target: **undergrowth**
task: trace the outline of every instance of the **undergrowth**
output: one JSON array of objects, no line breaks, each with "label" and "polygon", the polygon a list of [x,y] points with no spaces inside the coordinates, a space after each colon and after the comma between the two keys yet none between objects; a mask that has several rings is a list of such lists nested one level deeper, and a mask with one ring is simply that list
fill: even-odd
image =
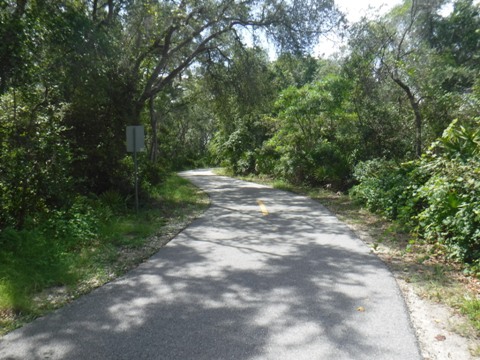
[{"label": "undergrowth", "polygon": [[187,181],[175,175],[170,175],[159,185],[149,188],[149,197],[143,200],[138,215],[129,207],[127,199],[114,192],[108,192],[94,199],[82,197],[78,197],[69,209],[50,213],[48,217],[37,222],[29,224],[22,230],[4,229],[0,233],[0,335],[9,331],[53,308],[60,306],[79,295],[90,291],[124,272],[156,251],[164,244],[155,240],[155,236],[162,233],[162,229],[173,223],[177,223],[196,215],[205,208],[208,202],[206,195],[201,193]]}]

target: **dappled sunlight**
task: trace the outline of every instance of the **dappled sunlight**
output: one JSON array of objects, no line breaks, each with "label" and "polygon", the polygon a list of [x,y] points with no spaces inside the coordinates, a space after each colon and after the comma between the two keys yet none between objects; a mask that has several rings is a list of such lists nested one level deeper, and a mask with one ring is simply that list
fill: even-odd
[{"label": "dappled sunlight", "polygon": [[[392,292],[396,291],[395,285],[384,265],[342,224],[321,206],[305,198],[265,187],[252,187],[246,182],[241,189],[235,189],[234,181],[216,177],[214,183],[206,175],[198,177],[196,172],[194,180],[212,196],[212,207],[161,251],[124,277],[101,288],[71,305],[10,335],[22,344],[21,353],[24,358],[42,358],[52,346],[55,350],[54,358],[81,358],[87,349],[94,349],[97,358],[126,359],[135,357],[134,348],[142,348],[142,358],[183,359],[371,359],[373,354],[382,354],[381,358],[404,359],[418,351],[414,348],[405,349],[404,339],[392,334],[398,330],[409,332],[409,323],[402,312],[391,308]],[[262,198],[271,213],[265,217],[258,209],[256,198]],[[9,354],[0,350],[1,357]]]}]

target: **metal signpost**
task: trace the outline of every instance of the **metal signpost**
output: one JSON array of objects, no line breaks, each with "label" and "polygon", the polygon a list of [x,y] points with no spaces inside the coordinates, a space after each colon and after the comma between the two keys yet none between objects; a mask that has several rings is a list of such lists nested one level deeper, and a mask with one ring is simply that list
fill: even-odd
[{"label": "metal signpost", "polygon": [[138,171],[137,152],[145,149],[145,144],[144,125],[138,126],[127,126],[126,131],[127,148],[127,152],[133,152],[135,173],[135,205],[136,213],[138,214],[139,205],[138,194]]}]

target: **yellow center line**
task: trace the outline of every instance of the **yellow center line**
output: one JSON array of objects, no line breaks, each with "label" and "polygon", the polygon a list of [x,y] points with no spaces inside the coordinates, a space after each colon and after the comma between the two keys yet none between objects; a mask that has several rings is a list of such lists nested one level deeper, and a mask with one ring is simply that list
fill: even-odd
[{"label": "yellow center line", "polygon": [[257,200],[257,202],[263,215],[266,216],[269,214],[269,213],[265,205],[262,200]]}]

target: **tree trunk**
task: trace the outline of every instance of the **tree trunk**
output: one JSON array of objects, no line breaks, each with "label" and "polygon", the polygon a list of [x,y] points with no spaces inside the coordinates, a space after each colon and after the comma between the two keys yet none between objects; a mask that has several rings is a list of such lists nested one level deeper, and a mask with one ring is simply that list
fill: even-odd
[{"label": "tree trunk", "polygon": [[22,16],[25,12],[26,7],[27,3],[27,0],[17,0],[16,5],[15,12],[15,16],[18,18]]},{"label": "tree trunk", "polygon": [[416,129],[415,138],[415,155],[419,158],[422,154],[422,128],[423,118],[420,110],[419,101],[415,97],[408,85],[407,85],[399,79],[393,76],[392,77],[393,81],[403,89],[407,96],[415,116],[415,131]]},{"label": "tree trunk", "polygon": [[155,163],[157,161],[158,155],[158,115],[154,107],[154,98],[152,95],[149,100],[150,123],[152,134],[151,144],[149,157],[151,162]]},{"label": "tree trunk", "polygon": [[92,18],[95,23],[97,19],[98,0],[94,0],[92,6]]},{"label": "tree trunk", "polygon": [[416,134],[415,152],[417,157],[421,157],[422,153],[422,123],[423,121],[418,102],[411,102],[412,107],[414,111],[415,116]]},{"label": "tree trunk", "polygon": [[106,20],[107,24],[111,24],[114,17],[114,4],[113,0],[108,0],[108,12]]}]

